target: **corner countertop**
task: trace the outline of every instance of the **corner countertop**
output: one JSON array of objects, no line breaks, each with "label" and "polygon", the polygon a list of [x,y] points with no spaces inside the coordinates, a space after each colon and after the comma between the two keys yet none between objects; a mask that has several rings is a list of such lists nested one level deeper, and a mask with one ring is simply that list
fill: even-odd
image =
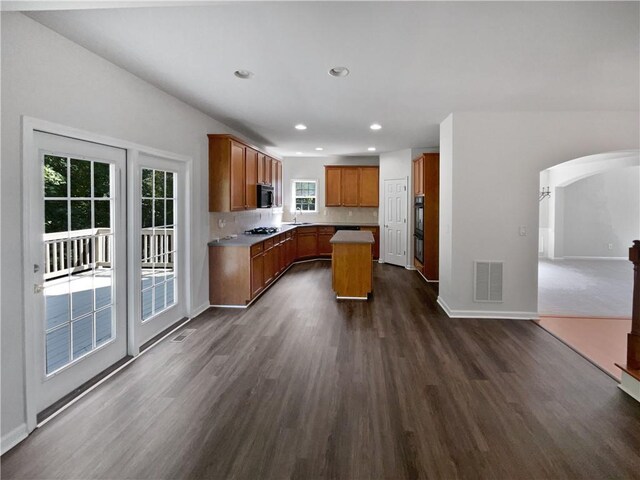
[{"label": "corner countertop", "polygon": [[334,244],[338,243],[361,244],[371,244],[375,243],[375,241],[372,232],[368,231],[348,230],[340,230],[331,238],[330,243]]},{"label": "corner countertop", "polygon": [[[240,234],[234,238],[215,240],[208,242],[208,246],[215,247],[249,247],[256,244],[277,236],[288,231],[301,227],[328,226],[348,226],[371,227],[379,227],[379,225],[374,223],[337,222],[313,222],[309,223],[300,223],[296,224],[290,223],[282,223],[279,231],[273,234],[263,235],[254,235]],[[373,239],[371,232],[361,232],[364,233],[369,233]],[[359,231],[351,231],[356,233]],[[375,243],[373,241],[369,243]]]}]

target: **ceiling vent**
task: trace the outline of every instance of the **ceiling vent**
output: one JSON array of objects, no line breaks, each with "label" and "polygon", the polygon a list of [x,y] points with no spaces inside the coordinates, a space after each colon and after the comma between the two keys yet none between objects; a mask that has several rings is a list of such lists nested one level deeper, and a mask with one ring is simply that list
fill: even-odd
[{"label": "ceiling vent", "polygon": [[474,264],[474,302],[503,302],[503,262],[492,262],[476,261]]}]

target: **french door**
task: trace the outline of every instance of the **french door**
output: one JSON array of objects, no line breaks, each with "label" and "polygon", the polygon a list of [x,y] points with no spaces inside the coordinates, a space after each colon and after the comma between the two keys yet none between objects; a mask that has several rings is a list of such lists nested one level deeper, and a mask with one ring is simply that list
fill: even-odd
[{"label": "french door", "polygon": [[133,285],[135,289],[131,296],[135,299],[130,316],[136,319],[138,344],[142,345],[187,315],[188,310],[187,305],[186,257],[187,249],[185,222],[187,217],[186,184],[186,170],[184,162],[166,159],[147,154],[140,153],[137,160],[130,170],[132,190],[132,198],[136,199],[133,215],[135,226],[131,240],[133,251],[132,256],[135,260]]},{"label": "french door", "polygon": [[37,159],[37,188],[31,188],[30,233],[30,254],[33,265],[34,338],[37,379],[35,383],[35,408],[39,412],[127,355],[127,340],[126,191],[124,179],[126,170],[126,150],[35,131]]}]

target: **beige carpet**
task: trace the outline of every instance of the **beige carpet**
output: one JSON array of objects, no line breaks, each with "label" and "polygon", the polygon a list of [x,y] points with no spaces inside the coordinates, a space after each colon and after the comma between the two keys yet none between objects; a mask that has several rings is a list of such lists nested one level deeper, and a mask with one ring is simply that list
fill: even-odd
[{"label": "beige carpet", "polygon": [[538,323],[544,328],[556,336],[616,378],[620,379],[620,370],[613,364],[617,363],[626,364],[626,351],[627,335],[631,329],[631,319],[609,318],[567,317],[561,317],[541,316]]}]

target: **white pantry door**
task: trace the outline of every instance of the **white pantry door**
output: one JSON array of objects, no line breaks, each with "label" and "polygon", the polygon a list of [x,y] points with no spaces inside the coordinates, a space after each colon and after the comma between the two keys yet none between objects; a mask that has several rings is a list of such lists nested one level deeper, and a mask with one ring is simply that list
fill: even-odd
[{"label": "white pantry door", "polygon": [[126,150],[41,132],[35,132],[36,149],[34,175],[29,187],[31,208],[29,215],[30,247],[28,252],[33,269],[33,289],[27,293],[34,305],[35,385],[35,411],[40,412],[127,355],[126,239],[126,208],[124,178],[126,167]]},{"label": "white pantry door", "polygon": [[407,179],[398,179],[396,180],[385,180],[384,185],[384,255],[383,253],[384,262],[405,267],[407,263]]}]

